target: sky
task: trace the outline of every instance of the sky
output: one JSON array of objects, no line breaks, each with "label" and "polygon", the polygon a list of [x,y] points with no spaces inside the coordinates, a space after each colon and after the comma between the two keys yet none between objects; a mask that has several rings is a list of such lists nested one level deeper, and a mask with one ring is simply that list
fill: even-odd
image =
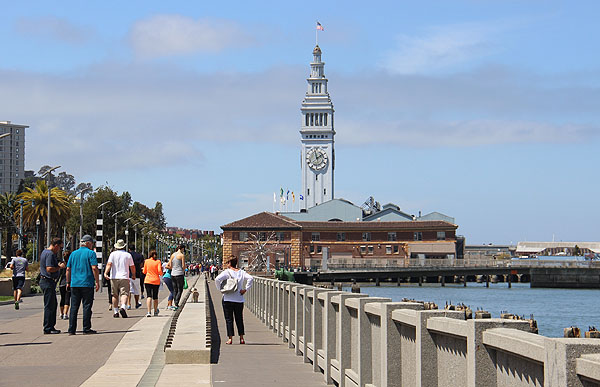
[{"label": "sky", "polygon": [[[304,97],[318,20],[326,28],[318,36],[335,111],[336,149],[335,194],[360,206],[370,195],[382,204],[394,203],[409,214],[440,212],[454,218],[468,244],[532,241],[597,241],[599,236],[598,175],[600,135],[600,52],[598,48],[600,2],[458,0],[441,2],[378,1],[370,3],[351,1],[291,2],[274,1],[180,2],[151,1],[55,2],[37,1],[15,2],[0,0],[3,17],[0,26],[0,120],[31,126],[26,133],[26,169],[37,171],[43,165],[60,165],[80,182],[106,185],[152,207],[157,200],[163,203],[168,225],[219,231],[220,226],[262,211],[274,211],[273,192],[301,190],[300,149],[301,102]],[[288,209],[298,208],[298,201],[288,204]]]}]

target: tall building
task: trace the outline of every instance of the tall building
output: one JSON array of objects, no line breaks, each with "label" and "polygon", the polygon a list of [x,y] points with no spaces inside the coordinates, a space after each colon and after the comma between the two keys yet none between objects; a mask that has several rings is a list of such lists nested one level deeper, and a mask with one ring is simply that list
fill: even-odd
[{"label": "tall building", "polygon": [[9,135],[0,139],[0,193],[11,192],[17,192],[20,182],[24,177],[25,147],[25,129],[30,126],[13,124],[11,121],[0,121],[0,136],[8,133]]},{"label": "tall building", "polygon": [[335,163],[334,140],[334,111],[332,102],[328,92],[328,81],[324,74],[324,63],[321,59],[322,52],[318,44],[313,51],[313,60],[310,64],[311,70],[310,76],[307,80],[308,88],[301,107],[302,119],[302,125],[300,130],[302,147],[301,154],[302,182],[302,193],[301,208],[306,209],[330,200],[334,198],[334,171]]}]

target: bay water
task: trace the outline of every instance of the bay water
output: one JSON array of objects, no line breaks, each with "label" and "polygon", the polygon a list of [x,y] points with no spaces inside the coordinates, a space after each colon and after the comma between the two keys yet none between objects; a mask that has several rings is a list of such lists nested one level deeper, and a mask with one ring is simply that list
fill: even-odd
[{"label": "bay water", "polygon": [[467,288],[462,285],[446,284],[445,288],[437,284],[423,284],[422,288],[415,284],[389,285],[382,283],[379,287],[361,285],[361,293],[376,297],[386,297],[394,301],[400,301],[404,298],[435,302],[440,310],[444,308],[446,302],[456,304],[463,303],[471,307],[474,313],[479,307],[491,313],[493,318],[499,318],[502,311],[504,311],[528,318],[532,313],[537,321],[540,335],[551,337],[563,337],[563,327],[576,326],[580,328],[582,333],[588,330],[588,326],[595,326],[600,330],[600,290],[592,289],[564,289],[530,288],[528,283],[513,283],[510,289],[506,283],[490,284],[489,288],[485,288],[485,283],[468,283]]}]

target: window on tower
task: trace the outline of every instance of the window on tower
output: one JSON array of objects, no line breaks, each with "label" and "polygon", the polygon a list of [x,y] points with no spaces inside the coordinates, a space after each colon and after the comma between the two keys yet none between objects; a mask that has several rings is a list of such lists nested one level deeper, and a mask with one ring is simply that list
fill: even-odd
[{"label": "window on tower", "polygon": [[324,126],[327,126],[327,121],[328,113],[325,113],[324,116]]},{"label": "window on tower", "polygon": [[311,195],[310,194],[310,189],[307,189],[307,196]]},{"label": "window on tower", "polygon": [[309,115],[307,114],[305,114],[305,126],[309,126]]}]

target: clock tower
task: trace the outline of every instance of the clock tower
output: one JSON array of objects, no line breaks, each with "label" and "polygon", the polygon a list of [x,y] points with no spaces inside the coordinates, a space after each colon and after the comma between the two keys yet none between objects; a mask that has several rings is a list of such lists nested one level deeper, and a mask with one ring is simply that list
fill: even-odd
[{"label": "clock tower", "polygon": [[322,51],[318,45],[313,49],[313,60],[310,64],[311,70],[310,76],[307,80],[308,88],[301,107],[302,121],[300,133],[301,137],[301,147],[302,191],[303,198],[300,205],[303,210],[330,200],[334,199],[334,168],[335,164],[334,141],[334,111],[332,102],[328,92],[328,82],[324,74],[324,64],[321,60]]}]

